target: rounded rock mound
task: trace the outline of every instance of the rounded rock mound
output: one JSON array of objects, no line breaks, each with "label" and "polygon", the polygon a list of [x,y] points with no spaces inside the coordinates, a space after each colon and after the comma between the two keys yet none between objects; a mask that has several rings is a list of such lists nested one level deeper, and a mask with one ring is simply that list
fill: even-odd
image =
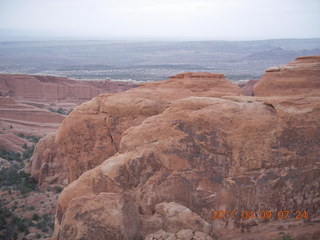
[{"label": "rounded rock mound", "polygon": [[308,96],[320,96],[320,55],[318,56],[314,56],[298,57],[292,62],[288,64],[278,67],[273,67],[266,70],[266,72],[259,81],[254,87],[253,91],[255,96],[293,96],[297,95]]}]

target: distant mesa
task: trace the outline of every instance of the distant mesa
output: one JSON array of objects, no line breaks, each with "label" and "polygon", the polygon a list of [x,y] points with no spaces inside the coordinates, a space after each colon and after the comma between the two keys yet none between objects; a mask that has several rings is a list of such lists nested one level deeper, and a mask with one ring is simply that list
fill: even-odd
[{"label": "distant mesa", "polygon": [[0,92],[1,96],[7,96],[15,98],[17,100],[24,101],[28,103],[35,102],[42,102],[45,104],[58,102],[72,103],[77,104],[90,99],[102,93],[113,93],[123,91],[137,86],[136,84],[130,83],[106,81],[87,81],[73,80],[63,77],[23,75],[11,74],[0,74]]}]

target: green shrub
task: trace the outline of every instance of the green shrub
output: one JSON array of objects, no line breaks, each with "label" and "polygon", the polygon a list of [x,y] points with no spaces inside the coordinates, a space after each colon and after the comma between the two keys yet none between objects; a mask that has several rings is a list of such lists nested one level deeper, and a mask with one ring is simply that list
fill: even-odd
[{"label": "green shrub", "polygon": [[42,138],[38,136],[29,135],[25,135],[21,133],[17,134],[16,135],[22,138],[24,138],[28,140],[29,141],[36,143]]},{"label": "green shrub", "polygon": [[19,217],[6,208],[2,207],[0,207],[0,239],[17,239],[18,235],[18,233],[23,233],[28,234],[29,232],[28,227],[32,226],[32,222],[28,219]]},{"label": "green shrub", "polygon": [[286,234],[287,235],[281,236],[283,237],[276,239],[279,240],[293,240],[295,239],[290,236]]},{"label": "green shrub", "polygon": [[21,154],[17,152],[4,150],[0,150],[0,157],[9,161],[15,161],[13,160],[20,161],[21,159]]},{"label": "green shrub", "polygon": [[54,109],[50,107],[51,108],[48,108],[49,111],[60,114],[65,115],[67,115],[73,110],[69,110],[61,108],[61,107],[57,109]]},{"label": "green shrub", "polygon": [[20,169],[18,165],[17,164],[13,164],[8,168],[4,168],[0,170],[0,187],[12,187],[17,190],[18,190],[23,194],[25,194],[32,191],[37,191],[38,187],[36,182],[34,178],[29,174],[23,171],[19,171]]},{"label": "green shrub", "polygon": [[63,188],[59,186],[55,186],[54,188],[57,194],[58,193],[62,193],[60,192],[64,189]]},{"label": "green shrub", "polygon": [[34,213],[32,217],[33,222],[34,221],[38,221],[40,218],[40,216],[36,213]]},{"label": "green shrub", "polygon": [[35,146],[33,145],[30,147],[25,148],[25,151],[23,153],[23,159],[27,159],[31,158],[34,151]]}]

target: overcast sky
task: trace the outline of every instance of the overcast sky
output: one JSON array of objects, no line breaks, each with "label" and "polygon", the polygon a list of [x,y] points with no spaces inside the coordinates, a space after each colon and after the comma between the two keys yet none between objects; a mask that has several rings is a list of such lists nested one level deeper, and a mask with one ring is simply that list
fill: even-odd
[{"label": "overcast sky", "polygon": [[26,34],[53,36],[76,37],[91,39],[138,38],[153,38],[211,40],[246,40],[292,38],[313,38],[320,37],[320,0],[0,0],[0,29],[22,31]]}]

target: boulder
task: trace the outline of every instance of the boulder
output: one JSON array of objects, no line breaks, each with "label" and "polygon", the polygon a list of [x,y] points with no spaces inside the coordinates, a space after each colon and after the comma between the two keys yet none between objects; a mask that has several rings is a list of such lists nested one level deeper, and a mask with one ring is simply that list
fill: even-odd
[{"label": "boulder", "polygon": [[93,239],[97,240],[114,239],[122,239],[126,240],[133,239],[139,239],[140,223],[138,219],[138,209],[134,202],[128,197],[120,194],[106,193],[99,193],[101,194],[81,197],[73,199],[68,209],[64,215],[62,221],[62,227],[59,233],[59,238],[67,240]]}]

